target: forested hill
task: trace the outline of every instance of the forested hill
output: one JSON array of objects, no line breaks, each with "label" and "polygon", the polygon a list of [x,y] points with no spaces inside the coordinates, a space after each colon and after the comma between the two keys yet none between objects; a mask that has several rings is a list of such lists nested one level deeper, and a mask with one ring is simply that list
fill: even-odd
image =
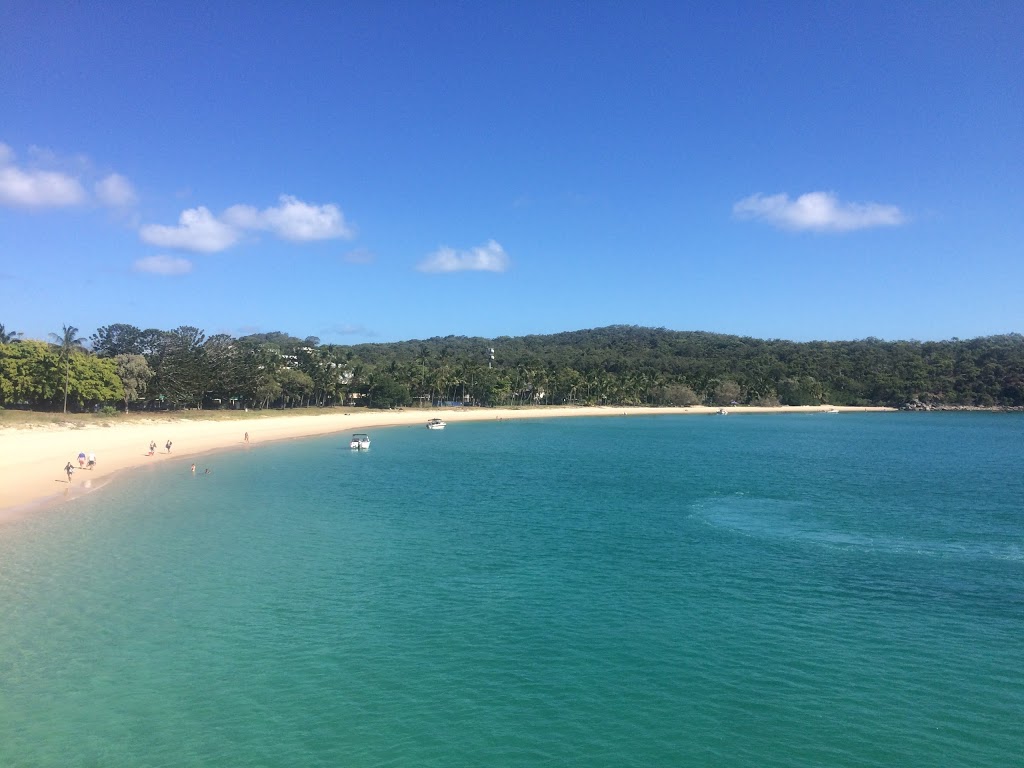
[{"label": "forested hill", "polygon": [[674,404],[902,405],[916,400],[938,406],[1024,406],[1024,337],[1019,334],[930,342],[865,340],[803,343],[630,326],[616,326],[546,335],[489,339],[453,336],[379,344],[330,345],[280,332],[234,337],[185,326],[166,331],[121,324],[100,327],[88,340],[75,338],[78,329],[66,326],[63,345],[20,339],[17,334],[0,335],[0,405],[40,408],[80,410],[119,403],[122,408],[255,407],[346,404],[386,407],[443,402],[481,405]]},{"label": "forested hill", "polygon": [[[553,334],[491,339],[448,336],[402,342],[339,347],[368,363],[404,366],[428,359],[444,358],[484,362],[487,349],[495,348],[496,369],[518,372],[518,379],[539,379],[549,393],[560,380],[576,381],[575,372],[585,383],[575,388],[586,400],[604,399],[625,402],[660,402],[672,399],[673,389],[689,388],[699,401],[791,404],[900,405],[916,399],[935,404],[1024,406],[1024,336],[1018,334],[930,342],[877,340],[796,342],[621,325]],[[685,390],[674,399],[687,398]]]}]

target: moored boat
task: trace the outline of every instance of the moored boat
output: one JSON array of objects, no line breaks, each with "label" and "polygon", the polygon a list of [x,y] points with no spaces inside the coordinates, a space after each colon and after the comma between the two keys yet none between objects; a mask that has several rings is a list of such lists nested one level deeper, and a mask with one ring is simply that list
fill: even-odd
[{"label": "moored boat", "polygon": [[439,418],[432,418],[427,421],[426,425],[427,429],[432,430],[442,430],[447,426],[445,421]]},{"label": "moored boat", "polygon": [[363,433],[357,433],[352,436],[350,443],[350,448],[356,450],[365,450],[370,448],[370,439],[368,435]]}]

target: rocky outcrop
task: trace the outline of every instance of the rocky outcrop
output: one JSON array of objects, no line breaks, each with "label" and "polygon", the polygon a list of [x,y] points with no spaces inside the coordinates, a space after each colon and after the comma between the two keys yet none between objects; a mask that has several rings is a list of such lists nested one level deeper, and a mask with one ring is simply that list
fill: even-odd
[{"label": "rocky outcrop", "polygon": [[994,412],[1017,412],[1024,411],[1024,407],[1016,406],[981,406],[925,402],[916,398],[900,406],[899,410],[906,411],[940,411],[944,412],[963,411]]}]

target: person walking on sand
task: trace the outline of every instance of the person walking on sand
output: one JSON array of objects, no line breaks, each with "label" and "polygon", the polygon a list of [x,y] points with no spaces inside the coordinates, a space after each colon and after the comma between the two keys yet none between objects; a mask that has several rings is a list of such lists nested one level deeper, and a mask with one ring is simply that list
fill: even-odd
[{"label": "person walking on sand", "polygon": [[78,456],[78,461],[80,469],[84,467],[86,460],[86,455],[84,452],[80,452]]},{"label": "person walking on sand", "polygon": [[167,453],[171,453],[172,441],[168,440],[165,445]]},{"label": "person walking on sand", "polygon": [[70,461],[69,461],[64,469],[67,475],[69,484],[71,483],[72,477],[74,470],[74,468]]},{"label": "person walking on sand", "polygon": [[88,458],[87,467],[91,470],[93,470],[96,464],[96,456],[94,451],[90,451]]},{"label": "person walking on sand", "polygon": [[245,432],[244,437],[244,442],[248,444],[249,442],[249,433],[247,432]]},{"label": "person walking on sand", "polygon": [[152,456],[155,452],[156,445],[155,441],[151,441],[149,447],[149,451],[148,455]]}]

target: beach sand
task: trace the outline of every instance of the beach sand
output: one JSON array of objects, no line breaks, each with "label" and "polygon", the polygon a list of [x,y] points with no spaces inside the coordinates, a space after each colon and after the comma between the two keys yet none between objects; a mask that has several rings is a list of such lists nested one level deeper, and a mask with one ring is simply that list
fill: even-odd
[{"label": "beach sand", "polygon": [[[306,413],[212,421],[163,417],[149,422],[118,423],[115,419],[82,426],[29,426],[0,428],[0,520],[22,515],[56,502],[77,497],[100,488],[123,470],[170,461],[186,472],[194,460],[200,473],[210,462],[201,456],[217,451],[242,450],[267,442],[339,433],[347,441],[350,433],[382,427],[421,425],[434,416],[449,422],[549,418],[576,416],[607,416],[673,414],[716,414],[718,407],[691,406],[686,408],[602,407],[464,408],[380,411],[336,408]],[[727,409],[730,414],[759,413],[810,413],[830,410],[833,406],[759,408],[737,407]],[[95,453],[98,461],[94,469],[78,469],[78,453]],[[63,469],[69,460],[75,468],[70,483]],[[889,410],[881,408],[837,408],[841,411]],[[147,455],[151,441],[157,445],[155,454]],[[173,441],[170,454],[164,447],[168,440]],[[251,442],[243,440],[247,431]]]}]

